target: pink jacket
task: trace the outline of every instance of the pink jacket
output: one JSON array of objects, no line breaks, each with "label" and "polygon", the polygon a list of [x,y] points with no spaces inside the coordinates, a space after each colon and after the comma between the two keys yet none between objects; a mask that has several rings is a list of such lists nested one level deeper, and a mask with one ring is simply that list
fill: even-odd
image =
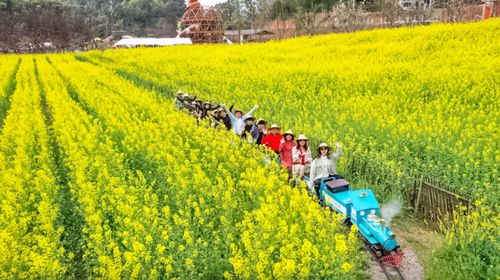
[{"label": "pink jacket", "polygon": [[295,146],[296,148],[296,143],[293,141],[285,141],[285,143],[281,143],[279,148],[281,164],[286,167],[291,166],[293,165],[292,150]]}]

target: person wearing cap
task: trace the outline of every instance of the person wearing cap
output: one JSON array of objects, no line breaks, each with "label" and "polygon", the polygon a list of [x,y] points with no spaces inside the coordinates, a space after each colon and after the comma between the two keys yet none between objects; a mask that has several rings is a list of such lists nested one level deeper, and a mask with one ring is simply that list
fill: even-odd
[{"label": "person wearing cap", "polygon": [[292,173],[294,177],[298,177],[300,179],[305,175],[303,174],[309,173],[312,160],[312,156],[311,151],[307,144],[308,139],[305,135],[301,134],[297,139],[297,145],[293,147],[292,151],[293,165],[292,169]]},{"label": "person wearing cap", "polygon": [[197,97],[196,96],[192,97],[187,93],[184,93],[182,96],[183,103],[187,103],[191,104]]},{"label": "person wearing cap", "polygon": [[193,112],[196,110],[196,106],[193,103],[196,98],[196,96],[192,97],[187,93],[185,93],[182,97],[182,108],[186,108],[188,111]]},{"label": "person wearing cap", "polygon": [[201,116],[201,112],[200,110],[202,101],[199,99],[195,99],[195,100],[191,102],[192,109],[191,112],[195,118],[199,118]]},{"label": "person wearing cap", "polygon": [[311,165],[310,180],[308,185],[308,189],[311,190],[314,188],[319,197],[319,189],[320,179],[324,178],[333,177],[337,179],[343,178],[342,176],[337,174],[336,169],[337,162],[342,154],[342,149],[340,143],[336,142],[337,153],[331,155],[330,147],[325,143],[321,143],[318,148],[318,157],[314,159]]},{"label": "person wearing cap", "polygon": [[203,119],[209,115],[209,112],[219,109],[221,105],[220,104],[213,106],[212,107],[211,101],[206,101],[208,102],[204,102],[199,108],[200,115],[200,119]]},{"label": "person wearing cap", "polygon": [[[222,121],[224,123],[226,130],[231,130],[231,121],[225,109],[224,110],[225,106],[224,104],[221,104],[221,107],[211,114],[215,121],[219,123]],[[231,105],[229,109],[231,111],[234,105]]]},{"label": "person wearing cap", "polygon": [[245,118],[245,126],[241,136],[243,139],[247,139],[249,143],[254,143],[258,136],[258,129],[256,125],[254,124],[255,118],[252,116]]},{"label": "person wearing cap", "polygon": [[231,111],[227,111],[229,117],[231,121],[232,128],[235,134],[240,135],[241,135],[244,129],[245,124],[244,120],[253,115],[254,112],[258,109],[258,105],[255,105],[247,114],[243,114],[243,111],[239,110],[238,109],[234,111],[234,115]]},{"label": "person wearing cap", "polygon": [[279,148],[283,137],[281,133],[280,132],[280,128],[277,124],[272,124],[269,130],[270,133],[263,137],[262,141],[262,145],[263,144],[267,146],[278,154],[279,154]]},{"label": "person wearing cap", "polygon": [[194,112],[194,116],[199,119],[201,119],[205,118],[206,114],[205,104],[201,99],[197,99],[192,103],[195,109]]},{"label": "person wearing cap", "polygon": [[175,98],[174,99],[176,109],[180,110],[181,108],[182,110],[183,104],[183,91],[180,89],[179,89]]},{"label": "person wearing cap", "polygon": [[287,171],[288,171],[289,177],[291,177],[292,171],[293,162],[292,155],[292,150],[296,145],[294,141],[294,134],[290,129],[283,134],[283,138],[281,139],[279,148],[278,150],[280,154],[280,161],[283,166],[286,167]]},{"label": "person wearing cap", "polygon": [[267,135],[267,131],[266,127],[267,123],[264,119],[260,119],[255,123],[257,124],[258,134],[255,144],[261,145],[262,144],[262,140],[265,135]]}]

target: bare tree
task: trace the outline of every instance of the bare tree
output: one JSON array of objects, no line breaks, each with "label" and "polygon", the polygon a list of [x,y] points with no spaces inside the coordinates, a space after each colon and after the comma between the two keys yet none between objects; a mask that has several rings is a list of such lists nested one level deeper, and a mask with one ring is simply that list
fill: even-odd
[{"label": "bare tree", "polygon": [[367,27],[367,23],[368,17],[365,11],[363,3],[358,3],[354,0],[342,0],[332,7],[332,8],[329,12],[329,16],[326,20],[330,28],[335,31],[348,32],[364,29]]},{"label": "bare tree", "polygon": [[384,20],[383,24],[386,26],[390,27],[394,27],[398,21],[402,12],[402,10],[400,6],[399,5],[398,0],[379,0],[380,5],[381,9],[381,14]]},{"label": "bare tree", "polygon": [[15,8],[11,8],[10,12],[6,10],[0,11],[0,42],[0,52],[28,52],[33,53],[46,52],[50,52],[83,46],[89,34],[88,30],[83,22],[83,18],[73,13],[70,8],[61,5],[57,3],[46,3],[27,6],[19,6]]},{"label": "bare tree", "polygon": [[444,12],[443,10],[442,20],[446,22],[460,22],[466,20],[465,15],[466,8],[467,4],[466,0],[445,0],[447,1],[443,2],[444,6]]}]

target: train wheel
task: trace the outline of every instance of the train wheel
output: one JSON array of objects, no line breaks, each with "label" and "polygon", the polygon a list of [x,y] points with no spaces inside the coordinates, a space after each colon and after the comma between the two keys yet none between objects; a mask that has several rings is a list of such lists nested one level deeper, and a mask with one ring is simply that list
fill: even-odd
[{"label": "train wheel", "polygon": [[327,206],[325,201],[321,200],[320,199],[320,203],[321,207],[325,208]]}]

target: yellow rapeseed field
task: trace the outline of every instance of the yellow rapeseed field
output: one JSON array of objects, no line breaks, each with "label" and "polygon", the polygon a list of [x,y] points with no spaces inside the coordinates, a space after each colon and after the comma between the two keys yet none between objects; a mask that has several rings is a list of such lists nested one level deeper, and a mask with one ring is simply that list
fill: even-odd
[{"label": "yellow rapeseed field", "polygon": [[105,66],[143,86],[173,97],[173,92],[180,88],[205,100],[212,100],[249,111],[255,103],[260,105],[257,115],[297,133],[304,133],[314,139],[313,143],[340,141],[345,147],[347,160],[340,162],[340,171],[353,179],[358,179],[386,187],[381,190],[389,196],[406,191],[415,178],[424,178],[462,195],[482,197],[486,194],[499,199],[500,195],[498,184],[500,152],[499,147],[500,52],[499,19],[484,22],[358,32],[353,34],[329,35],[310,38],[305,37],[279,42],[238,46],[222,45],[191,46],[171,48],[109,51],[92,53],[78,58]]},{"label": "yellow rapeseed field", "polygon": [[339,217],[321,208],[303,191],[292,189],[286,184],[286,176],[275,162],[270,164],[265,153],[246,144],[242,145],[238,138],[225,132],[197,125],[195,120],[174,110],[170,100],[164,100],[106,69],[75,60],[70,55],[51,56],[22,56],[16,76],[16,85],[2,132],[0,151],[2,190],[0,225],[1,247],[0,278],[45,278],[82,277],[114,279],[125,277],[138,278],[200,278],[204,279],[233,278],[291,279],[296,278],[355,278],[359,275],[364,257],[359,255],[359,241],[338,222]]},{"label": "yellow rapeseed field", "polygon": [[0,279],[121,278],[148,279],[359,279],[366,268],[366,256],[361,254],[355,226],[348,231],[339,221],[341,217],[321,208],[304,190],[287,186],[287,174],[277,163],[270,161],[268,152],[244,142],[230,132],[214,129],[173,108],[173,93],[179,88],[203,98],[249,110],[254,103],[260,105],[256,115],[310,137],[313,146],[321,141],[342,143],[346,154],[339,162],[339,171],[353,182],[370,183],[381,200],[407,193],[415,178],[424,177],[461,194],[471,196],[488,205],[470,214],[483,217],[480,221],[457,216],[454,228],[447,235],[448,243],[459,255],[473,239],[497,244],[497,238],[486,235],[497,232],[498,211],[490,206],[497,204],[500,193],[498,186],[499,136],[500,58],[499,19],[486,22],[371,31],[239,46],[211,45],[47,55],[10,55],[0,57],[0,261]]}]

